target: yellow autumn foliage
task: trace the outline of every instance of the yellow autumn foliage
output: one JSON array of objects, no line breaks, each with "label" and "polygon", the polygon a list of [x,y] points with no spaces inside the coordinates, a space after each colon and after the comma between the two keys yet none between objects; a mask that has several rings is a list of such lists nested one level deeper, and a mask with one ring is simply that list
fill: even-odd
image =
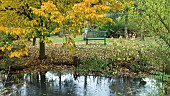
[{"label": "yellow autumn foliage", "polygon": [[4,45],[3,47],[0,47],[0,50],[4,51],[5,49]]},{"label": "yellow autumn foliage", "polygon": [[[2,2],[2,6],[0,6],[0,10],[5,10],[4,12],[0,12],[0,16],[3,18],[0,18],[0,31],[2,31],[14,37],[20,37],[18,38],[14,38],[17,40],[13,40],[11,44],[7,44],[0,47],[1,50],[7,50],[11,52],[9,56],[12,57],[19,57],[23,55],[27,55],[28,50],[26,49],[25,49],[27,44],[26,41],[27,38],[25,38],[28,33],[33,30],[35,31],[35,34],[34,33],[29,36],[29,38],[34,38],[36,35],[36,33],[38,33],[40,40],[46,43],[50,41],[47,39],[49,38],[43,37],[50,33],[48,28],[54,25],[57,27],[52,30],[52,34],[59,32],[61,27],[66,32],[75,34],[79,30],[87,23],[84,22],[89,21],[89,25],[101,23],[106,23],[107,21],[112,22],[112,19],[106,17],[106,13],[110,11],[110,9],[114,10],[114,11],[118,10],[120,11],[124,5],[122,2],[114,0],[61,0],[42,0],[38,1],[32,0],[1,0]],[[22,46],[22,48],[18,48],[14,50],[13,45]],[[71,42],[72,43],[67,45],[70,46],[74,45],[74,42],[69,39],[67,40]],[[129,2],[128,4],[133,4],[133,2]],[[9,7],[9,10],[4,9]],[[23,11],[22,7],[23,8],[26,7]],[[4,26],[10,26],[9,28]],[[25,14],[28,12],[30,14]]]},{"label": "yellow autumn foliage", "polygon": [[12,47],[10,44],[7,48],[8,52],[9,51],[13,48]]},{"label": "yellow autumn foliage", "polygon": [[25,34],[25,31],[27,31],[23,28],[13,28],[10,30],[10,34],[14,35],[18,35],[19,36]]},{"label": "yellow autumn foliage", "polygon": [[14,57],[18,57],[18,58],[24,55],[28,55],[28,49],[27,48],[23,48],[25,49],[17,50],[15,51],[10,53],[9,57],[11,58]]},{"label": "yellow autumn foliage", "polygon": [[54,5],[52,1],[47,1],[49,2],[44,2],[42,6],[41,5],[41,10],[45,12],[50,13],[54,11],[58,11],[58,10],[55,5]]},{"label": "yellow autumn foliage", "polygon": [[99,2],[99,0],[84,0],[85,3],[88,3],[95,4]]},{"label": "yellow autumn foliage", "polygon": [[53,34],[60,32],[60,28],[55,28],[53,32]]},{"label": "yellow autumn foliage", "polygon": [[16,35],[21,36],[19,35],[24,35],[27,30],[28,29],[20,28],[9,28],[1,26],[0,27],[0,31],[5,32],[7,34]]},{"label": "yellow autumn foliage", "polygon": [[0,31],[2,31],[6,33],[10,32],[9,31],[9,29],[5,27],[1,26],[0,27]]}]

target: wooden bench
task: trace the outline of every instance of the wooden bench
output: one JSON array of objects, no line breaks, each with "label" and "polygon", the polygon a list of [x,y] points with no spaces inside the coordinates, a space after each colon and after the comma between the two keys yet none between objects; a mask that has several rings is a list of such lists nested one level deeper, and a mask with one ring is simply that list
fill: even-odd
[{"label": "wooden bench", "polygon": [[86,34],[85,38],[86,40],[86,46],[88,44],[88,40],[104,40],[104,45],[106,45],[106,31],[88,31]]}]

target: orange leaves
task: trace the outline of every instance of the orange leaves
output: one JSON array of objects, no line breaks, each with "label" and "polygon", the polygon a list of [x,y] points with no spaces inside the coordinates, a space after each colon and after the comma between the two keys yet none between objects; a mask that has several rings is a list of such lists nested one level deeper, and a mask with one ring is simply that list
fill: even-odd
[{"label": "orange leaves", "polygon": [[6,33],[7,34],[9,34],[15,36],[22,36],[26,35],[27,29],[23,28],[10,28],[4,27],[0,27],[0,31],[2,31]]},{"label": "orange leaves", "polygon": [[94,6],[94,10],[96,10],[96,11],[101,13],[102,12],[108,12],[110,8],[109,6],[103,5],[96,5]]},{"label": "orange leaves", "polygon": [[10,45],[7,47],[8,48],[6,49],[10,51],[12,48],[12,46]]},{"label": "orange leaves", "polygon": [[85,12],[85,14],[96,13],[96,10],[92,8],[87,8],[83,10],[85,10],[84,14]]},{"label": "orange leaves", "polygon": [[4,51],[5,49],[4,45],[3,47],[0,47],[0,50]]},{"label": "orange leaves", "polygon": [[6,36],[5,40],[4,38],[4,42],[1,46],[0,44],[0,50],[4,51],[8,56],[12,58],[13,57],[19,57],[23,55],[26,55],[28,50],[26,49],[27,43],[27,41],[25,37],[27,35],[27,31],[29,31],[29,30],[22,28],[14,28],[0,27],[0,31],[4,32],[4,36]]},{"label": "orange leaves", "polygon": [[42,11],[42,10],[31,7],[29,8],[32,9],[34,14],[40,16],[47,17],[49,16]]},{"label": "orange leaves", "polygon": [[23,28],[13,28],[10,30],[10,34],[15,35],[21,36],[19,35],[24,35],[26,30]]},{"label": "orange leaves", "polygon": [[12,28],[2,27],[1,25],[0,30],[1,31],[2,31],[6,33],[7,34],[21,36],[19,35],[24,35],[26,31],[26,29],[22,28]]},{"label": "orange leaves", "polygon": [[9,31],[9,29],[5,27],[1,26],[0,27],[0,31],[2,31],[6,33],[10,32]]},{"label": "orange leaves", "polygon": [[[57,8],[53,3],[52,1],[47,1],[49,2],[44,2],[43,5],[42,5],[40,10],[45,13],[43,15],[47,18],[50,16],[50,20],[52,20],[54,22],[61,23],[62,22],[64,18]],[[50,14],[50,15],[49,15],[49,14]]]},{"label": "orange leaves", "polygon": [[109,22],[113,22],[114,21],[110,18],[107,18],[108,23]]},{"label": "orange leaves", "polygon": [[132,1],[129,2],[130,5],[134,5],[134,2]]},{"label": "orange leaves", "polygon": [[50,18],[50,20],[57,23],[61,25],[63,20],[64,20],[64,17],[60,14],[56,15],[58,14],[53,14]]},{"label": "orange leaves", "polygon": [[30,7],[30,9],[34,11],[32,12],[39,17],[45,17],[45,19],[47,19],[48,22],[48,17],[52,22],[56,22],[60,24],[61,24],[64,19],[64,18],[60,12],[59,12],[58,8],[54,5],[52,1],[47,1],[49,2],[44,2],[40,9],[34,8],[35,7]]},{"label": "orange leaves", "polygon": [[43,12],[50,13],[54,11],[58,11],[58,10],[55,5],[54,5],[52,1],[47,1],[49,2],[44,2],[42,6],[41,5],[41,9]]},{"label": "orange leaves", "polygon": [[23,52],[17,51],[19,52],[16,51],[14,52],[12,52],[9,56],[10,58],[15,57],[21,57],[22,53]]},{"label": "orange leaves", "polygon": [[[28,50],[26,46],[24,48],[18,49],[18,48],[14,50],[12,49],[15,48],[15,44],[19,44],[16,42],[11,43],[13,44],[7,44],[1,47],[0,46],[0,50],[4,51],[2,52],[10,53],[8,54],[10,58],[14,57],[18,57],[18,58],[24,55],[28,55]],[[22,44],[21,43],[21,45],[22,45]]]},{"label": "orange leaves", "polygon": [[9,57],[11,58],[14,57],[18,57],[18,58],[24,55],[28,55],[28,49],[27,48],[23,48],[25,49],[18,50],[10,53]]},{"label": "orange leaves", "polygon": [[95,4],[99,2],[99,0],[84,0],[85,3],[88,3]]},{"label": "orange leaves", "polygon": [[84,10],[88,9],[87,8],[85,3],[83,2],[76,4],[73,6],[73,12],[78,14],[83,15],[84,14]]},{"label": "orange leaves", "polygon": [[4,53],[5,50],[11,51],[12,47],[12,45],[10,43],[9,45],[7,41],[6,44],[2,46],[0,46],[0,51],[1,49]]},{"label": "orange leaves", "polygon": [[55,34],[59,32],[60,32],[60,28],[56,28],[53,30],[53,34]]},{"label": "orange leaves", "polygon": [[[102,4],[98,4],[99,1],[97,0],[85,0],[82,2],[74,5],[72,13],[74,15],[71,15],[72,19],[73,17],[77,19],[77,20],[81,20],[78,22],[92,21],[90,22],[97,23],[99,19],[104,18],[105,18],[106,11],[107,12],[108,12],[110,8],[111,7]],[[77,21],[76,23],[78,23]]]}]

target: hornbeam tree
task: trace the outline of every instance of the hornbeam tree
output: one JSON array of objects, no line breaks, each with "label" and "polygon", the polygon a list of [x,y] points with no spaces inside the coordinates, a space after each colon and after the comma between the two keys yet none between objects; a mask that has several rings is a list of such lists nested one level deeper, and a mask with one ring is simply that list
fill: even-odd
[{"label": "hornbeam tree", "polygon": [[[40,8],[38,9],[39,8],[30,7],[31,10],[33,10],[33,14],[35,14],[35,18],[33,19],[36,19],[37,23],[35,26],[35,27],[37,30],[38,37],[40,38],[40,46],[39,57],[40,59],[44,59],[45,57],[45,43],[46,43],[50,42],[48,38],[47,39],[47,35],[53,32],[54,34],[60,30],[60,28],[56,26],[61,26],[62,24],[62,22],[64,18],[60,12],[59,12],[57,7],[54,5],[52,1],[47,1],[49,2],[43,2]],[[53,28],[52,31],[49,29]]]},{"label": "hornbeam tree", "polygon": [[[0,50],[4,52],[10,57],[12,58],[13,57],[19,57],[24,55],[28,55],[28,50],[26,41],[28,41],[25,38],[25,34],[29,31],[23,28],[12,28],[0,27],[1,33],[2,38],[1,37],[2,41],[0,43]],[[2,39],[3,37],[5,39]]]},{"label": "hornbeam tree", "polygon": [[[39,58],[42,59],[46,58],[45,54],[45,43],[47,43],[51,41],[46,37],[48,36],[55,33],[60,31],[61,28],[66,32],[69,34],[73,34],[75,36],[78,32],[84,25],[88,20],[89,24],[89,25],[105,23],[107,21],[113,22],[112,21],[112,19],[106,17],[107,12],[109,12],[109,10],[120,10],[122,6],[122,4],[123,3],[112,0],[109,1],[105,0],[48,0],[21,0],[0,0],[0,16],[3,18],[0,18],[0,26],[1,26],[0,30],[5,34],[10,34],[10,36],[12,32],[18,32],[21,34],[16,34],[11,36],[17,37],[15,36],[19,35],[19,38],[13,40],[11,44],[15,42],[22,41],[27,39],[36,37],[40,38],[40,43]],[[71,49],[72,50],[75,49],[71,46],[75,46],[74,40],[70,37],[66,37],[66,43],[62,44]],[[3,44],[2,43],[1,50],[3,50],[7,47]],[[22,55],[20,55],[10,55],[10,57],[18,57]],[[26,49],[26,43],[20,43],[25,45],[24,49],[25,47]],[[14,30],[20,30],[18,31],[12,31]],[[21,50],[22,48],[23,47],[19,48]],[[15,49],[17,48],[13,48],[13,50]]]},{"label": "hornbeam tree", "polygon": [[[0,3],[0,17],[1,15],[0,22],[0,33],[1,37],[0,44],[0,50],[7,54],[8,56],[12,58],[13,57],[19,57],[25,55],[29,54],[28,53],[27,45],[26,40],[26,35],[29,31],[29,28],[26,28],[26,26],[29,27],[28,25],[30,25],[29,18],[24,15],[22,15],[26,13],[26,12],[25,8],[28,7],[23,5],[26,3],[20,2],[18,1],[20,0],[1,0]],[[29,12],[28,10],[27,12]]]}]

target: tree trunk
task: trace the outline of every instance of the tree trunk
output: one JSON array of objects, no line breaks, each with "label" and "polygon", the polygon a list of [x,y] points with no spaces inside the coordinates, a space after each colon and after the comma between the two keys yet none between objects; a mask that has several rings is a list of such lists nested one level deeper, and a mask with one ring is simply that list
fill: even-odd
[{"label": "tree trunk", "polygon": [[59,72],[59,89],[61,90],[62,85],[62,81],[61,78],[62,80],[61,76],[61,72]]},{"label": "tree trunk", "polygon": [[141,33],[140,40],[143,41],[144,41],[144,34],[142,30]]},{"label": "tree trunk", "polygon": [[40,72],[41,84],[41,88],[42,94],[46,94],[46,78],[45,73]]},{"label": "tree trunk", "polygon": [[125,11],[125,28],[124,33],[126,40],[128,37],[128,30],[127,32],[128,28],[128,8],[126,8]]},{"label": "tree trunk", "polygon": [[31,41],[30,37],[29,39],[28,37],[28,41]]},{"label": "tree trunk", "polygon": [[40,60],[45,59],[46,59],[45,52],[45,43],[44,42],[40,40],[40,44],[39,57]]},{"label": "tree trunk", "polygon": [[34,37],[33,40],[33,46],[37,45],[36,44],[36,37]]}]

